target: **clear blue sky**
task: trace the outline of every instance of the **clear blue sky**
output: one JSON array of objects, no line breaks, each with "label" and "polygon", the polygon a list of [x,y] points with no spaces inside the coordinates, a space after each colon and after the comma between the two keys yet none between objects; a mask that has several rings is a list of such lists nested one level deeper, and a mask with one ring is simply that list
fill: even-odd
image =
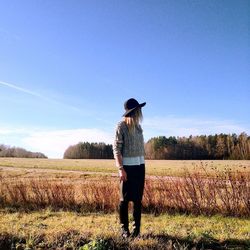
[{"label": "clear blue sky", "polygon": [[145,140],[153,136],[184,136],[204,134],[250,132],[250,2],[246,0],[192,0],[136,1],[124,0],[118,1],[42,0],[0,1],[0,143],[15,146],[20,146],[33,151],[40,151],[51,157],[61,157],[67,146],[83,141],[102,141],[112,143],[115,124],[120,120],[123,113],[123,102],[133,96],[140,102],[146,101],[143,124]]}]

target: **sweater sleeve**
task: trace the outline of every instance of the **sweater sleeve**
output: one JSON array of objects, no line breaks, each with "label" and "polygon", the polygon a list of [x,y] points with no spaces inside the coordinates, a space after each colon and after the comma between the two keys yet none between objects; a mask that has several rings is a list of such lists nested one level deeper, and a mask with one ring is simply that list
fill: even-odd
[{"label": "sweater sleeve", "polygon": [[113,145],[113,151],[114,157],[120,154],[122,154],[123,142],[124,144],[123,136],[122,125],[123,124],[119,123],[118,124],[115,131],[115,137]]}]

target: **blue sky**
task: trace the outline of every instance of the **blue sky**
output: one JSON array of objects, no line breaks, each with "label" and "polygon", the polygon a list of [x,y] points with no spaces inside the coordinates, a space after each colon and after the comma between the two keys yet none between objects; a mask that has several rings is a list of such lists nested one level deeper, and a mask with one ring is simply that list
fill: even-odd
[{"label": "blue sky", "polygon": [[20,146],[33,151],[40,151],[53,158],[60,158],[67,147],[80,141],[102,141],[112,144],[115,125],[120,120],[123,113],[123,104],[126,99],[133,97],[148,104],[143,108],[144,116],[143,126],[145,141],[154,136],[183,136],[222,133],[240,133],[244,131],[250,134],[250,72],[250,4],[248,0],[207,0],[124,1],[81,1],[51,0],[22,1],[0,1],[0,143],[15,146]]}]

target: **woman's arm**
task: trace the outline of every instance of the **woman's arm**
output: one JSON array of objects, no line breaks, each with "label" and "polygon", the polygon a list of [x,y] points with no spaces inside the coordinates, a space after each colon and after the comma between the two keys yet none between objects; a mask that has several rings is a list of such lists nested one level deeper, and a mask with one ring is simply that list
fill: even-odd
[{"label": "woman's arm", "polygon": [[120,179],[121,181],[125,181],[127,180],[127,176],[126,172],[123,168],[122,153],[123,143],[123,134],[121,126],[121,123],[119,123],[116,128],[114,144],[113,145],[113,152],[115,160],[115,163],[116,165],[119,169],[119,173]]},{"label": "woman's arm", "polygon": [[120,181],[127,181],[127,174],[123,167],[122,159],[122,155],[121,154],[117,154],[115,157],[116,166],[120,169],[119,170]]},{"label": "woman's arm", "polygon": [[118,168],[122,167],[123,166],[122,155],[121,154],[117,154],[116,156],[115,154],[115,163]]}]

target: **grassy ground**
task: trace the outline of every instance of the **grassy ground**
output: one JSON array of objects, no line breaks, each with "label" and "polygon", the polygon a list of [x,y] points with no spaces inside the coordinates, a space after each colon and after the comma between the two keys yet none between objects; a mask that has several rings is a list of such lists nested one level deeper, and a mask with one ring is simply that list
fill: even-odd
[{"label": "grassy ground", "polygon": [[[114,160],[86,160],[80,159],[81,160],[68,159],[38,159],[16,158],[0,158],[0,167],[7,167],[42,169],[67,170],[90,172],[115,173],[118,171],[114,165]],[[202,165],[208,172],[213,173],[213,169],[216,168],[220,171],[224,171],[226,167],[227,168],[233,171],[237,171],[237,170],[250,172],[250,161],[244,160],[238,161],[234,160],[212,161],[181,160],[180,160],[146,160],[146,170],[148,175],[158,175],[181,176],[184,169],[188,169],[192,171],[198,166]]]},{"label": "grassy ground", "polygon": [[[88,244],[85,249],[197,249],[250,249],[250,218],[225,217],[217,215],[208,217],[204,216],[171,215],[163,214],[156,216],[152,214],[143,214],[142,221],[142,235],[140,239],[124,241],[119,237],[119,226],[117,213],[76,213],[75,210],[69,212],[46,210],[31,211],[27,213],[21,212],[12,207],[0,210],[0,250],[9,249],[12,242],[21,249],[28,246],[32,249],[78,249],[83,245]],[[117,171],[112,160],[63,160],[39,159],[0,158],[0,175],[9,182],[20,180],[27,182],[33,178],[43,179],[46,183],[50,181],[55,184],[57,182],[76,185],[85,181],[98,181],[103,180],[117,182]],[[250,161],[160,161],[146,161],[147,175],[174,176],[182,176],[185,168],[192,172],[202,167],[212,175],[218,171],[222,172],[226,169],[233,171],[250,172]],[[14,172],[5,167],[13,168]],[[114,178],[109,175],[115,173]],[[101,247],[95,248],[94,244]],[[106,172],[107,176],[103,176]]]},{"label": "grassy ground", "polygon": [[120,238],[119,233],[118,217],[117,214],[102,214],[98,213],[86,214],[80,214],[72,212],[54,212],[48,209],[43,211],[27,213],[0,211],[0,234],[3,238],[8,236],[10,240],[25,242],[31,246],[44,244],[51,248],[56,246],[63,247],[67,244],[74,246],[77,250],[82,245],[86,244],[92,239],[102,239],[107,240],[113,244],[113,248],[117,247],[135,249],[153,249],[164,249],[168,245],[174,249],[182,249],[175,246],[198,249],[202,248],[202,245],[214,249],[249,249],[250,245],[250,220],[217,216],[207,217],[202,216],[168,215],[161,215],[156,217],[149,214],[142,214],[142,233],[141,238],[131,241],[125,241]]}]

